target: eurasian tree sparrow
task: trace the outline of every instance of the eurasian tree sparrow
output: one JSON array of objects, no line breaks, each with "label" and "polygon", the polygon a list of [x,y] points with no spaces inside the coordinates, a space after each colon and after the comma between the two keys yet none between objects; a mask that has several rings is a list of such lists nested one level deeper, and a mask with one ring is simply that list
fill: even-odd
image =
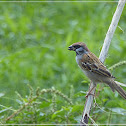
[{"label": "eurasian tree sparrow", "polygon": [[[114,78],[111,73],[107,70],[103,63],[91,52],[90,51],[87,47],[86,44],[85,44],[81,42],[76,42],[78,43],[75,43],[68,47],[68,50],[71,50],[76,52],[76,61],[79,66],[86,76],[93,82],[95,83],[93,84],[100,83],[107,83],[105,84],[109,85],[113,92],[115,92],[115,90],[124,98],[126,99],[126,93],[119,85],[118,86],[114,80],[115,76]],[[95,88],[95,85],[94,86]]]}]

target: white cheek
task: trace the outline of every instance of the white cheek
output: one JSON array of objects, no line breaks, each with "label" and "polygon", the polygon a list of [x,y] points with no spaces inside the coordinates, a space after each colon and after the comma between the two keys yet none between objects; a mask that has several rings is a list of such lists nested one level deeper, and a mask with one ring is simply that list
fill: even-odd
[{"label": "white cheek", "polygon": [[85,75],[88,76],[88,75],[87,71],[83,70],[79,64],[79,60],[83,57],[82,56],[78,56],[80,55],[76,56],[76,61],[78,65]]},{"label": "white cheek", "polygon": [[76,61],[79,66],[79,60],[77,55],[76,57]]}]

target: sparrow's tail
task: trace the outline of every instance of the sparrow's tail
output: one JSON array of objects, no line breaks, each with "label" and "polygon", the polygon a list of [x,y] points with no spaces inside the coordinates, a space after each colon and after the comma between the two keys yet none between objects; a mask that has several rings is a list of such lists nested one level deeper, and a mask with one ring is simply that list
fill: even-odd
[{"label": "sparrow's tail", "polygon": [[111,88],[114,93],[115,89],[122,97],[126,99],[126,91],[122,88],[113,80],[114,81],[110,81],[112,82],[110,83],[111,82],[107,83]]}]

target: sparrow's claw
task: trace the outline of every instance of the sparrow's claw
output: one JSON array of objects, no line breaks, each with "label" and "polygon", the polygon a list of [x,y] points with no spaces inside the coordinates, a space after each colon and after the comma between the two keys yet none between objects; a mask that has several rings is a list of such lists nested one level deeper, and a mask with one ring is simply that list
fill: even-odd
[{"label": "sparrow's claw", "polygon": [[85,97],[86,99],[89,95],[93,95],[95,98],[95,94],[93,94],[89,92],[88,92]]}]

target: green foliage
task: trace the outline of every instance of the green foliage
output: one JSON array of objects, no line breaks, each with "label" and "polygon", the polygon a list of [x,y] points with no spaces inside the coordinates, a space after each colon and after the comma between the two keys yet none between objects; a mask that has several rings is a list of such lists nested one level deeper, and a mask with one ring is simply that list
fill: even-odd
[{"label": "green foliage", "polygon": [[[42,89],[41,92],[39,88],[38,87],[34,94],[34,92],[33,88],[30,86],[29,85],[30,91],[29,96],[25,97],[27,98],[22,98],[22,97],[19,93],[15,93],[18,95],[18,99],[16,100],[18,103],[20,107],[18,110],[13,110],[6,107],[6,111],[4,108],[1,112],[0,110],[0,114],[6,113],[4,112],[7,111],[14,111],[11,115],[7,117],[6,116],[2,117],[4,118],[2,123],[19,123],[19,124],[23,123],[27,124],[33,123],[37,124],[38,123],[44,123],[46,124],[47,122],[54,123],[73,123],[71,122],[77,123],[76,116],[78,116],[78,114],[80,114],[83,109],[83,105],[73,105],[72,101],[65,95],[59,91],[54,89],[54,87],[51,89]],[[43,94],[47,93],[49,96],[51,93],[52,97],[46,98],[46,95]],[[60,96],[62,98],[62,102],[61,99],[57,98],[57,96]],[[55,100],[54,98],[55,95]],[[3,105],[2,107],[4,107]]]},{"label": "green foliage", "polygon": [[[80,121],[86,99],[85,96],[88,89],[89,80],[86,78],[78,67],[75,60],[75,54],[67,50],[68,46],[77,41],[84,41],[88,46],[90,50],[98,56],[100,52],[103,42],[114,12],[116,8],[117,3],[111,2],[109,3],[105,2],[97,3],[99,2],[85,3],[78,2],[66,3],[55,3],[50,2],[46,3],[0,3],[0,21],[1,26],[0,35],[0,82],[1,86],[0,91],[0,117],[1,123],[13,124],[20,123],[34,124],[36,123],[55,124],[80,123]],[[126,105],[125,100],[118,96],[117,92],[113,93],[110,88],[104,85],[98,85],[96,94],[96,98],[91,113],[91,117],[97,124],[116,123],[126,123],[125,113]],[[125,58],[126,52],[126,44],[125,40],[126,32],[126,26],[125,22],[126,18],[126,8],[124,8],[121,18],[113,38],[110,48],[108,56],[105,63],[109,67],[113,65],[116,64],[114,67],[111,67],[113,75],[121,82],[126,83],[126,69],[125,64],[117,64],[118,62],[126,60]],[[6,121],[7,118],[16,112],[15,116]],[[27,85],[31,85],[29,89]],[[39,93],[43,90],[43,94]]]}]

